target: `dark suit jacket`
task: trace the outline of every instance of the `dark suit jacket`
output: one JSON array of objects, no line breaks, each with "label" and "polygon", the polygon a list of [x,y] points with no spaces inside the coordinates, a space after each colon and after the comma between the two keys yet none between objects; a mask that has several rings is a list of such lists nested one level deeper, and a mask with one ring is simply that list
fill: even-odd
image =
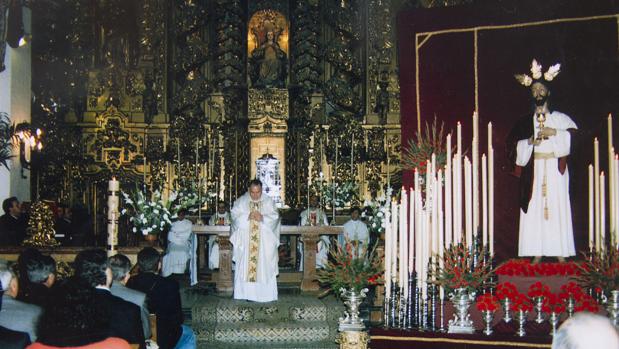
[{"label": "dark suit jacket", "polygon": [[173,349],[178,341],[182,331],[181,327],[183,320],[179,287],[178,283],[172,279],[162,277],[153,273],[142,273],[130,278],[127,284],[128,287],[146,293],[147,306],[150,312],[156,314],[157,318],[157,340],[158,344],[161,349]]},{"label": "dark suit jacket", "polygon": [[[29,282],[28,284],[23,286],[24,288],[17,300],[23,301],[23,302],[40,306],[41,308],[45,308],[50,300],[52,300],[50,294],[50,289],[42,284],[37,284]],[[22,286],[20,283],[20,289]]]},{"label": "dark suit jacket", "polygon": [[16,219],[9,214],[5,214],[0,217],[0,246],[17,246],[21,244],[25,237],[26,233],[26,220],[22,217]]},{"label": "dark suit jacket", "polygon": [[0,348],[7,349],[23,349],[31,343],[29,337],[28,333],[14,331],[0,326]]},{"label": "dark suit jacket", "polygon": [[110,312],[110,337],[118,337],[124,339],[128,342],[134,344],[140,344],[141,347],[145,347],[144,337],[141,320],[141,316],[139,307],[118,297],[112,295],[109,290],[101,289],[96,289],[97,301],[104,305]]}]

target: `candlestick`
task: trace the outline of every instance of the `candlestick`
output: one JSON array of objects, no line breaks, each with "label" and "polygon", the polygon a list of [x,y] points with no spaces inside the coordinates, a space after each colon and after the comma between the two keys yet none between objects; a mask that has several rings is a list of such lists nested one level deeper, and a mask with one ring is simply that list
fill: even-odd
[{"label": "candlestick", "polygon": [[387,188],[391,187],[390,186],[390,146],[388,138],[386,143],[387,145],[387,150],[386,154],[387,158],[386,168],[387,176]]},{"label": "candlestick", "polygon": [[614,178],[615,176],[613,162],[614,158],[613,137],[612,119],[612,115],[609,113],[607,120],[608,136],[608,161],[609,197],[609,222],[611,235],[615,231],[614,210],[615,201],[614,200],[614,196],[612,195],[614,188]]},{"label": "candlestick", "polygon": [[600,199],[599,201],[600,196],[599,165],[599,143],[597,137],[594,140],[594,174],[595,172],[594,180],[595,202],[595,233],[596,251],[600,252],[600,236],[601,232],[600,221]]},{"label": "candlestick", "polygon": [[[399,237],[400,243],[399,252],[400,250],[399,263],[400,276],[399,278],[401,287],[405,287],[407,285],[408,267],[408,246],[407,227],[408,201],[407,190],[402,186],[401,193],[400,203],[399,232]],[[406,297],[407,293],[402,295]]]},{"label": "candlestick", "polygon": [[196,178],[200,177],[199,176],[198,168],[199,158],[199,141],[200,140],[196,139],[195,146],[195,168]]},{"label": "candlestick", "polygon": [[603,170],[600,175],[600,228],[601,226],[600,235],[600,251],[605,251],[605,231],[606,233],[605,226],[606,221],[605,218],[605,175]]},{"label": "candlestick", "polygon": [[487,159],[485,154],[482,154],[482,215],[482,242],[484,247],[487,247],[488,241],[488,216],[487,179]]},{"label": "candlestick", "polygon": [[453,205],[452,198],[452,186],[451,151],[451,133],[447,135],[446,144],[446,154],[445,181],[445,205],[444,203],[445,211],[445,246],[449,247],[451,245],[452,237],[452,209]]},{"label": "candlestick", "polygon": [[615,153],[614,163],[613,161],[614,167],[614,182],[613,186],[615,194],[615,212],[614,216],[616,221],[615,226],[615,230],[613,236],[612,246],[615,246],[619,249],[619,246],[616,246],[619,243],[618,235],[619,233],[619,157]]},{"label": "candlestick", "polygon": [[472,245],[473,232],[472,219],[472,190],[471,165],[468,157],[464,157],[464,162],[465,176],[464,174],[465,182],[465,217],[466,237],[465,244],[470,248]]},{"label": "candlestick", "polygon": [[488,243],[490,248],[490,259],[494,254],[494,150],[492,144],[492,124],[490,121],[488,124],[488,229],[489,239]]},{"label": "candlestick", "polygon": [[479,121],[478,113],[475,111],[472,118],[473,120],[473,135],[472,146],[473,150],[472,159],[472,205],[472,229],[475,236],[478,234],[479,228],[479,126],[478,119]]},{"label": "candlestick", "polygon": [[588,204],[589,222],[588,229],[589,247],[589,251],[592,252],[594,245],[594,225],[595,227],[594,218],[594,172],[593,165],[590,164],[588,167]]},{"label": "candlestick", "polygon": [[456,201],[454,217],[454,222],[455,226],[454,235],[457,236],[457,243],[459,243],[463,240],[462,237],[462,207],[463,201],[462,188],[463,190],[462,181],[462,145],[461,124],[459,121],[457,124],[457,149],[455,157],[455,173],[456,177],[455,181],[456,185],[454,188],[455,191]]}]

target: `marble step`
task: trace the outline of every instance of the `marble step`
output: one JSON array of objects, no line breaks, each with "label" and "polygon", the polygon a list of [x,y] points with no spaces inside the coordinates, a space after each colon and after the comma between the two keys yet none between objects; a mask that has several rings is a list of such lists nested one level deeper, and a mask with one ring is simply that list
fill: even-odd
[{"label": "marble step", "polygon": [[[238,323],[218,324],[213,330],[212,337],[208,339],[212,342],[237,343],[252,343],[256,345],[270,343],[304,343],[328,340],[330,335],[330,329],[328,323],[321,321],[316,322],[260,323]],[[199,340],[204,339],[199,336]]]}]

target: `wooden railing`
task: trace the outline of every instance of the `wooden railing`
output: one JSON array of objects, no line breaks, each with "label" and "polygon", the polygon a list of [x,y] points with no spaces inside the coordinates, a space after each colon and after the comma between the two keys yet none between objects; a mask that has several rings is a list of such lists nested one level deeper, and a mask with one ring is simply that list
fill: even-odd
[{"label": "wooden railing", "polygon": [[[221,226],[193,225],[193,231],[198,237],[198,250],[199,268],[206,268],[205,237],[209,235],[217,235],[219,246],[219,271],[216,281],[216,289],[220,292],[230,292],[233,288],[232,263],[232,245],[229,240],[230,232],[230,226]],[[342,226],[281,226],[280,235],[292,235],[299,236],[303,244],[303,250],[304,254],[303,263],[303,274],[301,284],[301,291],[315,291],[320,288],[316,279],[316,244],[318,243],[320,235],[339,235],[342,231]]]}]

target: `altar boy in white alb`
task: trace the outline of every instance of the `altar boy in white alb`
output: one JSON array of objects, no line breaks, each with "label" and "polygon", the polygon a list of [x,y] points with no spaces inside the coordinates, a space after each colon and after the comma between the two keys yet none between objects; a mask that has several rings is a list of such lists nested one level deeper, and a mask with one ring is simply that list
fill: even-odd
[{"label": "altar boy in white alb", "polygon": [[259,180],[255,179],[250,182],[248,192],[235,201],[231,213],[232,220],[230,241],[233,245],[233,260],[235,264],[234,287],[234,299],[244,299],[259,302],[268,302],[277,300],[278,251],[280,230],[280,217],[274,202],[267,196],[262,194],[262,184]]},{"label": "altar boy in white alb", "polygon": [[567,158],[570,153],[571,134],[577,130],[577,126],[567,115],[557,111],[551,111],[548,102],[550,82],[559,74],[560,64],[552,65],[546,73],[542,73],[542,66],[534,59],[531,68],[531,75],[516,75],[516,79],[525,86],[530,87],[534,103],[534,113],[520,120],[509,134],[507,144],[510,158],[516,166],[514,172],[520,179],[519,256],[535,256],[533,263],[538,263],[543,255],[557,257],[561,260],[566,257],[575,255],[569,188],[569,172],[567,166]]}]

